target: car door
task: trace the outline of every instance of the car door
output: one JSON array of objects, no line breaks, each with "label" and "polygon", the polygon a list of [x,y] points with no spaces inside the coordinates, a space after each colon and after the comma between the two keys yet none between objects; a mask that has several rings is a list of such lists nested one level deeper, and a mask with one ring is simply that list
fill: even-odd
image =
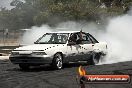
[{"label": "car door", "polygon": [[87,61],[87,59],[90,59],[92,55],[94,45],[89,37],[86,33],[82,33],[82,50],[83,54],[82,55],[82,59],[83,61]]},{"label": "car door", "polygon": [[[78,41],[78,33],[76,33],[72,34],[71,34],[70,38],[71,37],[75,34],[76,35],[76,36],[77,37],[72,40],[71,41],[69,37],[69,43],[72,42],[74,43],[72,44],[68,44],[67,47],[67,60],[70,62],[76,62],[80,60],[78,59],[80,59],[82,55],[81,56],[82,52],[82,49],[81,44],[77,44],[76,41],[77,39]],[[74,35],[74,37],[75,37],[75,36]],[[74,41],[74,39],[75,39],[75,40]]]}]

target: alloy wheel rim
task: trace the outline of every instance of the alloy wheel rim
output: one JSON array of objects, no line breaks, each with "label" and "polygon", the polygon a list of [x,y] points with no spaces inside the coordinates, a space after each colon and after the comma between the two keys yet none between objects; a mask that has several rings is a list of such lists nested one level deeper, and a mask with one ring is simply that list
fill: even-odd
[{"label": "alloy wheel rim", "polygon": [[57,65],[57,66],[59,69],[62,68],[62,60],[61,56],[57,56],[57,61],[56,59]]}]

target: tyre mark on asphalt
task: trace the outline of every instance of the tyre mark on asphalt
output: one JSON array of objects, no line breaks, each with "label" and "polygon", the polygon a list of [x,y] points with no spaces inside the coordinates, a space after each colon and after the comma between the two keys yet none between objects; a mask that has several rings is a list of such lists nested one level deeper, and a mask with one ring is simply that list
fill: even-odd
[{"label": "tyre mark on asphalt", "polygon": [[[15,87],[12,88],[21,88],[23,85],[23,88],[26,88],[24,87],[31,85],[35,85],[33,84],[37,82],[38,83],[43,81],[44,82],[49,85],[52,85],[58,87],[56,88],[61,88],[65,86],[58,85],[49,81],[48,80],[48,79],[53,78],[55,78],[56,76],[56,78],[62,75],[64,76],[64,74],[67,74],[73,72],[68,70],[70,69],[66,70],[69,72],[65,72],[65,70],[63,73],[63,70],[59,71],[48,71],[36,72],[38,73],[34,72],[29,72],[15,71],[12,70],[12,71],[8,69],[9,70],[5,69],[7,70],[2,70],[2,72],[6,72],[0,75],[1,80],[1,82],[3,77],[3,81],[7,82],[8,83],[13,81],[18,80],[17,84],[19,84]],[[33,81],[32,79],[36,79],[44,77],[46,78],[44,80],[44,78],[38,81],[36,80]],[[27,82],[27,79],[31,80],[29,81],[31,82]],[[23,79],[24,82],[22,82]],[[6,77],[6,81],[5,79]],[[53,73],[50,73],[51,72]]]},{"label": "tyre mark on asphalt", "polygon": [[[51,76],[47,75],[48,76],[43,78],[42,79],[43,75],[38,75],[32,78],[35,79],[39,79],[39,80],[35,80],[31,82],[25,82],[27,83],[23,85],[23,88],[27,87],[26,86],[34,84],[34,83],[45,82],[46,84],[56,86],[58,88],[64,88],[64,86],[57,85],[56,83],[51,83],[53,82],[48,81],[48,79],[55,78],[57,78],[61,76],[64,76],[64,74],[64,73],[59,74],[56,75],[55,73],[55,77],[53,74],[53,76],[49,75]],[[70,72],[65,73],[65,74],[68,74]],[[65,75],[66,76],[68,75]],[[42,80],[40,80],[40,79],[41,79]],[[21,87],[22,87],[22,86],[21,85]],[[19,88],[19,87],[18,86],[18,88]]]},{"label": "tyre mark on asphalt", "polygon": [[[0,68],[3,68],[0,71],[0,81],[1,79],[0,85],[2,85],[2,83],[6,86],[6,84],[10,86],[12,86],[8,88],[46,88],[44,87],[53,88],[67,88],[68,85],[68,82],[66,82],[67,84],[65,84],[66,86],[63,86],[61,80],[62,82],[65,78],[67,80],[69,76],[72,77],[72,81],[70,78],[69,82],[70,81],[73,83],[75,83],[76,80],[73,79],[73,76],[76,76],[77,68],[77,67],[66,68],[61,70],[49,70],[49,71],[42,68],[38,70],[34,69],[29,70],[31,71],[20,71],[18,67],[13,65],[9,63],[8,62],[6,66],[6,64],[1,64]],[[97,73],[101,71],[101,73],[107,73],[118,74],[132,73],[132,67],[128,65],[124,64],[122,65],[125,67],[120,68],[120,69],[116,67],[116,70],[114,67],[119,65],[111,66],[109,65],[110,70],[108,69],[106,65],[102,66],[89,66],[88,68],[88,72],[91,73]],[[132,86],[132,81],[130,84],[126,84],[120,85],[114,84],[113,86],[119,87],[122,88],[131,88]],[[90,85],[92,84],[88,85],[92,87],[89,88],[102,88],[103,85],[105,85],[106,84],[97,85]],[[4,87],[0,86],[0,88],[7,88],[9,87]],[[54,82],[55,79],[60,79],[56,81],[58,82]],[[60,84],[58,83],[61,82]],[[69,87],[72,88],[74,87]],[[75,86],[74,88],[76,88]],[[111,67],[113,68],[110,68]],[[132,76],[131,77],[132,79]]]}]

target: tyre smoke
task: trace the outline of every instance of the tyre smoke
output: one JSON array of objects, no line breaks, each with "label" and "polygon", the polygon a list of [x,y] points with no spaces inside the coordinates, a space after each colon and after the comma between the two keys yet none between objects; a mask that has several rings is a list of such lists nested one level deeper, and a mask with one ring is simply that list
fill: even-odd
[{"label": "tyre smoke", "polygon": [[35,27],[35,26],[30,29],[30,30],[25,32],[22,38],[22,43],[27,44],[31,44],[36,41],[39,37],[43,35],[44,33],[54,31],[69,31],[67,30],[77,31],[84,30],[82,31],[88,32],[93,35],[96,39],[100,41],[107,42],[108,46],[108,55],[102,60],[101,60],[99,64],[108,64],[120,62],[128,61],[132,60],[132,53],[131,55],[132,49],[132,15],[132,11],[128,12],[130,13],[121,16],[115,17],[112,18],[107,21],[108,22],[107,25],[103,26],[99,24],[92,22],[84,22],[86,21],[80,22],[74,22],[70,21],[61,23],[54,28],[49,27],[48,25],[44,25],[40,27]]},{"label": "tyre smoke", "polygon": [[106,28],[106,32],[98,37],[103,40],[105,40],[108,44],[108,48],[109,48],[108,52],[109,54],[107,56],[100,64],[116,63],[119,62],[128,61],[132,60],[132,53],[131,55],[132,49],[132,33],[131,35],[132,31],[132,15],[131,10],[128,14],[121,16],[115,17],[109,20],[108,24]]},{"label": "tyre smoke", "polygon": [[43,25],[40,27],[33,26],[31,29],[20,29],[22,30],[26,31],[25,32],[20,40],[20,44],[23,45],[27,45],[32,44],[39,38],[43,35],[48,32],[51,32],[53,30],[47,25]]},{"label": "tyre smoke", "polygon": [[15,7],[10,5],[10,3],[13,1],[11,0],[0,0],[0,7],[5,8],[10,10],[11,9]]}]

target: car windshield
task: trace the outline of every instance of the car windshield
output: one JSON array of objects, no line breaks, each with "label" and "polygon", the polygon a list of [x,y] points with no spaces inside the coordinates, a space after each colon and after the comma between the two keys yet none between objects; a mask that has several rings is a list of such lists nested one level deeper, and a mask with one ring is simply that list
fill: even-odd
[{"label": "car windshield", "polygon": [[44,35],[35,42],[35,44],[66,44],[66,43],[68,39],[69,34],[67,33],[47,33]]}]

